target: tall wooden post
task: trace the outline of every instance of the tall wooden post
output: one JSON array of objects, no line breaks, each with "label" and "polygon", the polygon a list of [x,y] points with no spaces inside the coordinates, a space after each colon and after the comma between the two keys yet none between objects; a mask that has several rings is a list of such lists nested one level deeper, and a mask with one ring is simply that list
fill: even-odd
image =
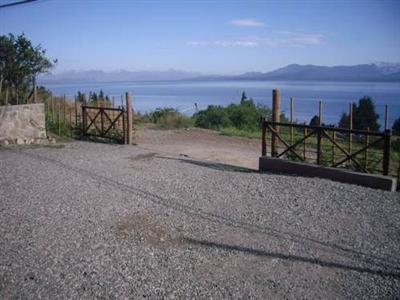
[{"label": "tall wooden post", "polygon": [[384,141],[384,145],[383,164],[383,175],[389,175],[390,159],[390,155],[391,137],[391,130],[389,129],[387,130],[385,130]]},{"label": "tall wooden post", "polygon": [[60,124],[61,120],[61,108],[62,104],[60,100],[59,103],[58,107],[59,105],[58,109],[59,107],[58,114],[58,135],[61,136],[61,126],[60,128],[61,122]]},{"label": "tall wooden post", "polygon": [[63,114],[64,118],[63,123],[64,123],[64,127],[65,127],[66,121],[66,96],[64,93],[63,100],[63,104],[64,116]]},{"label": "tall wooden post", "polygon": [[54,125],[55,121],[55,108],[53,94],[51,94],[51,103],[52,109],[51,107],[52,115],[52,122]]},{"label": "tall wooden post", "polygon": [[389,129],[388,118],[388,107],[389,106],[385,105],[385,112],[384,127],[385,131]]},{"label": "tall wooden post", "polygon": [[[304,127],[303,134],[303,160],[306,161],[306,140],[305,136],[306,137],[308,133],[307,132],[307,127]],[[304,125],[306,125],[305,122]]]},{"label": "tall wooden post", "polygon": [[368,126],[367,130],[368,132],[365,137],[365,147],[366,147],[364,155],[364,168],[367,169],[368,165],[368,154],[369,138],[369,133],[370,129]]},{"label": "tall wooden post", "polygon": [[261,123],[262,123],[261,127],[262,125],[262,156],[266,156],[267,149],[266,142],[266,129],[265,118],[262,118]]},{"label": "tall wooden post", "polygon": [[[349,106],[349,129],[352,130],[353,128],[353,103],[350,103]],[[349,140],[348,151],[350,155],[352,152],[352,133],[349,133]]]},{"label": "tall wooden post", "polygon": [[[332,166],[336,165],[335,164],[336,152],[335,148],[335,144],[333,142],[332,144],[332,159],[331,157]],[[336,141],[336,133],[334,130],[332,133],[332,140],[335,141]]]},{"label": "tall wooden post", "polygon": [[[290,99],[290,123],[293,124],[293,120],[294,106],[294,100],[292,96]],[[294,127],[291,126],[290,129],[290,134],[291,146],[294,142]]]},{"label": "tall wooden post", "polygon": [[[280,122],[281,106],[281,95],[280,90],[276,89],[274,89],[272,95],[273,93],[272,114],[272,121],[275,122]],[[278,138],[275,133],[272,133],[271,148],[271,156],[273,157],[277,156],[278,152]],[[279,133],[280,127],[274,124],[274,128],[277,133]]]},{"label": "tall wooden post", "polygon": [[77,103],[77,97],[75,96],[74,102],[75,118],[75,130],[77,127],[78,122],[78,118]]},{"label": "tall wooden post", "polygon": [[126,101],[127,119],[127,139],[126,137],[127,144],[132,144],[132,96],[130,92],[127,92],[126,95]]},{"label": "tall wooden post", "polygon": [[87,98],[86,94],[83,94],[82,104],[81,109],[81,126],[82,124],[81,137],[83,137],[85,135],[87,127],[87,119],[86,110]]},{"label": "tall wooden post", "polygon": [[[322,164],[322,158],[323,154],[322,151],[322,128],[319,128],[317,131],[317,163],[318,165]],[[321,99],[319,102],[319,126],[322,126],[323,116],[323,104]]]},{"label": "tall wooden post", "polygon": [[319,102],[319,126],[322,126],[323,118],[323,104],[321,99]]}]

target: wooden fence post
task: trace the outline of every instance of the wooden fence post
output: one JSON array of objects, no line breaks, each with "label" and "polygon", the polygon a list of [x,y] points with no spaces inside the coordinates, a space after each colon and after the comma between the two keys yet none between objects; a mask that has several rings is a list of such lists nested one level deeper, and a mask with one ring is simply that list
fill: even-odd
[{"label": "wooden fence post", "polygon": [[[272,121],[275,122],[280,122],[281,106],[281,95],[280,90],[274,88],[273,93],[272,114]],[[273,157],[277,156],[278,152],[278,138],[275,133],[272,133],[271,148],[271,156]],[[274,126],[275,131],[279,134],[279,130],[280,130],[279,126],[275,125]]]},{"label": "wooden fence post", "polygon": [[54,126],[55,120],[55,111],[53,94],[51,94],[51,103],[52,109],[51,107],[52,113],[52,123]]},{"label": "wooden fence post", "polygon": [[385,105],[385,112],[384,127],[385,131],[389,129],[388,118],[388,105]]},{"label": "wooden fence post", "polygon": [[[293,120],[294,106],[294,100],[292,96],[290,99],[290,123],[293,124]],[[290,136],[291,146],[294,142],[294,127],[291,126],[290,129]]]},{"label": "wooden fence post", "polygon": [[85,135],[86,131],[87,121],[86,110],[87,98],[86,94],[83,94],[83,102],[81,108],[81,124],[82,122],[81,137],[83,137]]},{"label": "wooden fence post", "polygon": [[370,128],[368,127],[367,129],[368,133],[366,134],[365,141],[365,147],[366,147],[364,155],[364,168],[367,169],[368,163],[368,154],[369,138],[369,134]]},{"label": "wooden fence post", "polygon": [[323,118],[323,104],[321,99],[319,102],[319,126],[322,126]]},{"label": "wooden fence post", "polygon": [[64,116],[63,114],[64,120],[64,128],[66,124],[66,95],[64,94],[63,98],[63,102]]},{"label": "wooden fence post", "polygon": [[384,146],[383,165],[383,175],[389,175],[390,157],[391,131],[390,129],[386,130],[385,131],[384,142]]},{"label": "wooden fence post", "polygon": [[76,130],[78,122],[78,118],[77,103],[77,97],[75,96],[74,102],[75,118],[75,130]]},{"label": "wooden fence post", "polygon": [[265,148],[267,148],[266,143],[266,129],[265,118],[262,118],[261,122],[262,124],[262,156],[266,156],[267,149]]},{"label": "wooden fence post", "polygon": [[[336,165],[335,164],[336,154],[335,145],[336,144],[332,143],[332,166]],[[336,141],[336,133],[334,130],[332,133],[332,140],[335,141]]]},{"label": "wooden fence post", "polygon": [[317,130],[317,163],[319,166],[322,162],[322,130],[324,130],[320,127],[318,127]]},{"label": "wooden fence post", "polygon": [[61,105],[62,105],[61,101],[59,101],[58,110],[58,135],[61,136],[61,128],[60,126],[61,122],[60,124],[61,120]]},{"label": "wooden fence post", "polygon": [[[322,130],[324,129],[320,128],[317,131],[317,163],[319,166],[322,162],[322,157],[323,153],[322,152]],[[321,99],[319,102],[319,125],[320,127],[322,126],[323,118],[323,103]]]},{"label": "wooden fence post", "polygon": [[127,140],[126,138],[127,144],[132,144],[132,96],[130,92],[127,92],[126,95],[126,102],[127,120]]},{"label": "wooden fence post", "polygon": [[[353,103],[350,103],[349,106],[349,129],[352,130],[353,128]],[[349,154],[353,153],[352,152],[352,133],[349,133],[349,142],[348,149]]]},{"label": "wooden fence post", "polygon": [[[306,137],[308,133],[307,134],[307,129],[308,128],[304,127],[303,134],[303,158],[305,162],[306,160],[306,140],[305,136]],[[305,123],[304,124],[305,126]]]}]

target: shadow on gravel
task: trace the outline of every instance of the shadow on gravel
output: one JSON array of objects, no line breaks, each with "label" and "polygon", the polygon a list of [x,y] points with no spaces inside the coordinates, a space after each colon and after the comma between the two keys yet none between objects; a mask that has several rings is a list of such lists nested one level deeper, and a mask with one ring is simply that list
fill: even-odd
[{"label": "shadow on gravel", "polygon": [[393,272],[380,270],[376,270],[368,268],[347,265],[339,263],[321,260],[316,258],[312,258],[300,256],[281,253],[275,252],[270,252],[263,250],[255,249],[241,246],[218,243],[190,238],[184,238],[184,241],[190,244],[203,247],[221,249],[227,251],[235,251],[242,252],[248,254],[257,256],[274,258],[286,260],[294,262],[302,262],[306,263],[315,264],[324,267],[341,269],[354,271],[362,273],[367,273],[375,275],[391,277],[395,278],[400,279],[400,273]]},{"label": "shadow on gravel", "polygon": [[[98,174],[76,166],[72,166],[55,159],[32,153],[28,153],[22,150],[13,152],[14,154],[26,156],[36,160],[53,164],[63,169],[71,171],[99,182],[103,184],[126,192],[130,194],[134,193],[156,204],[172,210],[216,223],[246,231],[262,234],[274,237],[278,239],[288,240],[303,245],[311,245],[315,248],[324,248],[340,256],[360,261],[385,269],[396,270],[391,273],[386,271],[372,270],[373,274],[392,274],[389,276],[395,276],[400,277],[399,273],[395,273],[400,270],[400,261],[396,259],[392,259],[362,252],[354,249],[304,236],[290,232],[281,231],[271,227],[264,227],[234,219],[180,203],[179,201],[166,198],[139,188],[135,187],[119,182],[113,178]],[[314,263],[322,264],[332,267],[344,268],[343,264],[331,262],[323,262],[322,260],[298,257],[297,260]],[[346,267],[361,271],[365,269],[358,267]],[[264,252],[260,250],[246,249],[253,251],[260,251],[260,255]],[[284,257],[289,256],[282,254],[275,254]],[[229,246],[233,248],[239,246]]]},{"label": "shadow on gravel", "polygon": [[216,170],[223,171],[233,172],[250,173],[259,173],[258,170],[237,166],[221,163],[216,162],[212,162],[202,161],[190,159],[183,159],[171,157],[161,156],[157,156],[157,158],[167,159],[172,160],[179,161],[185,163],[192,164],[197,166],[204,167]]}]

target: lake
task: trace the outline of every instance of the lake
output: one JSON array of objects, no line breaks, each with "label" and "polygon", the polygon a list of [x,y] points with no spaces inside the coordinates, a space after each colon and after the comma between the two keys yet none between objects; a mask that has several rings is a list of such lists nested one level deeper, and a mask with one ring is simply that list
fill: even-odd
[{"label": "lake", "polygon": [[195,112],[195,102],[200,110],[210,105],[226,105],[240,102],[241,94],[244,90],[249,98],[253,98],[257,103],[261,103],[271,106],[272,98],[272,89],[277,88],[281,90],[282,98],[282,110],[289,115],[290,96],[294,98],[295,118],[301,122],[308,121],[319,112],[319,99],[324,101],[324,123],[337,124],[342,112],[348,112],[349,101],[357,101],[361,97],[366,95],[372,97],[376,105],[376,109],[380,116],[380,124],[383,124],[385,103],[389,108],[389,123],[393,124],[394,120],[400,116],[400,83],[354,82],[308,82],[300,81],[296,82],[262,81],[217,81],[213,82],[185,81],[177,81],[173,82],[117,82],[81,84],[44,84],[56,95],[66,94],[71,100],[78,91],[85,92],[103,90],[105,94],[115,98],[115,104],[121,104],[121,94],[130,90],[133,94],[133,106],[136,111],[147,112],[160,107],[173,107],[186,114],[190,115]]}]

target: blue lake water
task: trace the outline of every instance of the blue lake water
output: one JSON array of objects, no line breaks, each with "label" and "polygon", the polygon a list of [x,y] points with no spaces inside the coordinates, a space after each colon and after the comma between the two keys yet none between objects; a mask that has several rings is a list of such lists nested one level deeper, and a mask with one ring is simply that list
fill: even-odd
[{"label": "blue lake water", "polygon": [[189,115],[195,112],[194,102],[198,105],[199,109],[203,109],[210,105],[226,105],[240,102],[241,94],[244,90],[247,96],[252,98],[258,103],[262,103],[271,106],[272,98],[272,89],[277,88],[281,90],[282,98],[282,110],[289,114],[290,97],[294,97],[294,118],[301,122],[308,121],[319,112],[318,100],[323,100],[324,123],[337,123],[342,113],[347,112],[350,101],[356,101],[363,96],[368,95],[375,101],[376,109],[380,116],[380,123],[383,124],[385,103],[389,108],[389,123],[392,124],[400,115],[400,83],[350,82],[293,82],[240,81],[206,82],[175,81],[177,82],[121,82],[78,84],[50,84],[44,85],[57,95],[66,94],[71,100],[78,91],[85,92],[103,90],[105,94],[115,98],[116,105],[121,103],[121,95],[130,90],[133,94],[133,106],[136,111],[147,112],[160,107],[172,107]]}]

